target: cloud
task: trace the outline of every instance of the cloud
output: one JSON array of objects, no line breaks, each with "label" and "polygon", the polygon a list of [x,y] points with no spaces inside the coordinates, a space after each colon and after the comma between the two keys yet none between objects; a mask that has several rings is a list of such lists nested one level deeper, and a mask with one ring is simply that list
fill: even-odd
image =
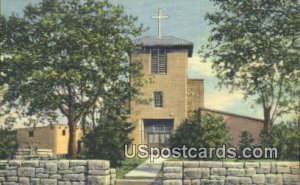
[{"label": "cloud", "polygon": [[218,91],[219,90],[217,90],[211,93],[207,96],[205,98],[205,105],[207,108],[211,108],[216,109],[223,110],[229,107],[238,102],[242,102],[243,100],[243,93],[240,91],[236,91],[231,93],[226,89]]},{"label": "cloud", "polygon": [[207,77],[211,77],[215,76],[214,71],[212,69],[212,63],[211,61],[203,62],[204,60],[198,56],[193,56],[195,57],[190,58],[188,62],[189,71],[189,75],[191,78],[200,77],[202,78]]}]

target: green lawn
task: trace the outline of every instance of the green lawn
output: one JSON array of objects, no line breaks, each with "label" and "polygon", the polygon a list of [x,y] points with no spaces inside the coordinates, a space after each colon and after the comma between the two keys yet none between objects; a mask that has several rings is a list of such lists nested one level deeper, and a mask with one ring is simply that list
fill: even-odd
[{"label": "green lawn", "polygon": [[137,157],[132,159],[127,159],[124,161],[123,162],[121,166],[117,167],[116,166],[117,179],[122,179],[126,173],[127,174],[130,171],[134,169],[141,164],[147,160],[145,159],[141,159]]}]

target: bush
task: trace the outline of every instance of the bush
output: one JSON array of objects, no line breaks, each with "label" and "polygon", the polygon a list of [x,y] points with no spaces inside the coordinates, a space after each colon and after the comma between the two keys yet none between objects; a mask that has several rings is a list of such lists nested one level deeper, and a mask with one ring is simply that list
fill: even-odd
[{"label": "bush", "polygon": [[240,135],[239,138],[239,150],[240,152],[243,151],[244,148],[252,148],[253,146],[254,139],[251,133],[245,130],[243,130]]},{"label": "bush", "polygon": [[189,148],[191,147],[200,148],[220,147],[229,143],[230,139],[229,130],[223,121],[223,117],[215,117],[208,115],[204,116],[200,116],[202,117],[198,119],[185,120],[177,129],[174,135],[172,135],[170,139],[170,143],[171,147],[181,147],[184,145]]},{"label": "bush", "polygon": [[9,129],[0,127],[0,159],[11,159],[14,155],[17,148],[18,147],[16,137],[16,131],[14,130]]},{"label": "bush", "polygon": [[300,129],[299,125],[300,124],[295,121],[294,122],[290,122],[277,124],[272,126],[271,125],[266,129],[262,131],[261,136],[261,142],[263,147],[272,147],[277,148],[278,152],[278,158],[282,160],[299,160],[300,158],[299,149],[300,151]]},{"label": "bush", "polygon": [[114,167],[118,165],[125,159],[124,152],[124,145],[129,145],[133,142],[128,136],[130,132],[132,132],[133,128],[131,123],[125,122],[120,119],[112,119],[112,118],[100,123],[95,129],[91,131],[84,137],[83,141],[84,145],[83,150],[83,154],[82,152],[83,157],[91,159],[99,159],[110,160],[112,166]]},{"label": "bush", "polygon": [[[239,138],[239,153],[242,154],[243,150],[246,148],[251,148],[255,147],[253,145],[254,139],[251,133],[245,130],[243,130],[240,135]],[[242,156],[241,154],[240,156]]]}]

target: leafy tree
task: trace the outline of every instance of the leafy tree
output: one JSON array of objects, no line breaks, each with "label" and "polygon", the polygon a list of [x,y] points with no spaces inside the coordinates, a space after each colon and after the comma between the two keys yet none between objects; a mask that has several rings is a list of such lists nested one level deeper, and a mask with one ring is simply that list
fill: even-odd
[{"label": "leafy tree", "polygon": [[296,121],[292,121],[294,122],[282,123],[273,125],[262,131],[261,136],[261,142],[263,147],[271,147],[277,148],[278,152],[278,155],[279,159],[288,160],[299,160],[300,158],[300,125]]},{"label": "leafy tree", "polygon": [[245,130],[243,130],[240,135],[239,138],[240,138],[239,143],[239,150],[241,153],[244,149],[250,147],[248,148],[252,148],[253,146],[254,139],[251,133]]},{"label": "leafy tree", "polygon": [[265,126],[272,124],[276,118],[294,109],[300,96],[299,86],[300,68],[299,62],[300,54],[300,37],[299,28],[300,20],[299,16],[300,6],[299,1],[295,0],[254,0],[250,1],[246,0],[211,0],[220,10],[213,13],[209,13],[205,16],[212,28],[212,33],[208,40],[209,44],[201,51],[205,58],[210,58],[213,62],[213,69],[217,72],[217,76],[220,80],[220,87],[230,87],[232,90],[239,89],[243,91],[246,99],[250,97],[254,98],[256,103],[262,106],[264,114],[264,120]]},{"label": "leafy tree", "polygon": [[4,124],[2,123],[0,123],[0,159],[5,159],[12,158],[18,146],[17,144],[17,140],[16,131],[14,130],[12,130],[12,123],[14,123],[16,121],[12,118],[8,118],[10,117],[6,118]]},{"label": "leafy tree", "polygon": [[[66,117],[68,121],[70,135],[69,139],[68,152],[70,158],[76,158],[75,130],[80,121],[93,107],[98,106],[100,101],[113,103],[122,101],[124,107],[129,97],[137,94],[140,81],[140,73],[139,66],[130,60],[129,54],[134,48],[130,38],[140,34],[143,28],[135,25],[136,17],[125,15],[122,5],[113,6],[106,0],[101,1],[93,0],[82,1],[78,0],[43,0],[40,4],[27,6],[22,18],[11,16],[5,22],[5,39],[0,42],[2,47],[9,48],[6,52],[12,58],[6,58],[4,67],[8,89],[4,96],[5,102],[29,115],[36,115],[39,122],[51,122],[60,114]],[[134,76],[130,83],[129,74]]]},{"label": "leafy tree", "polygon": [[205,115],[200,117],[199,119],[194,119],[186,120],[176,129],[175,134],[171,135],[170,142],[171,147],[181,147],[185,145],[188,148],[194,147],[197,148],[215,148],[220,147],[223,145],[229,144],[230,139],[229,130],[223,121],[222,117],[214,117],[209,115]]},{"label": "leafy tree", "polygon": [[84,147],[83,151],[82,156],[89,159],[103,159],[110,160],[112,166],[116,166],[120,164],[125,158],[124,153],[124,146],[132,144],[132,139],[130,139],[128,135],[132,132],[133,128],[134,128],[132,124],[126,121],[126,117],[114,116],[119,113],[115,114],[110,114],[104,118],[98,119],[99,123],[93,130],[87,133],[83,140]]}]

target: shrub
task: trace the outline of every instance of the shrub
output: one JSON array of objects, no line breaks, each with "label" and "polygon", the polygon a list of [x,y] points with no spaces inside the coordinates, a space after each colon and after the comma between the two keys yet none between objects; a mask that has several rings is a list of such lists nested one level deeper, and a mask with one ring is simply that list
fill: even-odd
[{"label": "shrub", "polygon": [[239,152],[242,153],[242,151],[246,148],[253,148],[253,143],[254,139],[251,133],[245,130],[243,130],[240,135],[239,138]]},{"label": "shrub", "polygon": [[223,121],[223,117],[215,117],[208,115],[202,116],[198,119],[194,119],[186,120],[177,128],[175,134],[170,137],[170,143],[171,147],[181,147],[184,145],[189,148],[191,147],[200,148],[220,147],[229,143],[230,139],[229,130]]},{"label": "shrub", "polygon": [[110,160],[112,166],[116,166],[120,164],[125,157],[124,154],[124,145],[130,145],[132,142],[128,135],[133,129],[132,124],[127,122],[122,121],[122,119],[112,119],[112,118],[105,121],[106,122],[102,122],[94,129],[88,133],[86,135],[83,140],[84,145],[83,150],[83,154],[82,152],[83,157],[91,159],[99,159]]},{"label": "shrub", "polygon": [[261,142],[263,147],[272,147],[277,148],[278,152],[278,158],[284,160],[299,160],[300,158],[300,153],[299,155],[300,147],[300,129],[299,125],[300,124],[295,121],[294,122],[290,122],[277,124],[270,126],[261,132]]},{"label": "shrub", "polygon": [[7,159],[12,158],[15,153],[16,150],[18,146],[17,143],[16,136],[16,132],[17,131],[6,128],[1,128],[0,126],[0,159]]}]

